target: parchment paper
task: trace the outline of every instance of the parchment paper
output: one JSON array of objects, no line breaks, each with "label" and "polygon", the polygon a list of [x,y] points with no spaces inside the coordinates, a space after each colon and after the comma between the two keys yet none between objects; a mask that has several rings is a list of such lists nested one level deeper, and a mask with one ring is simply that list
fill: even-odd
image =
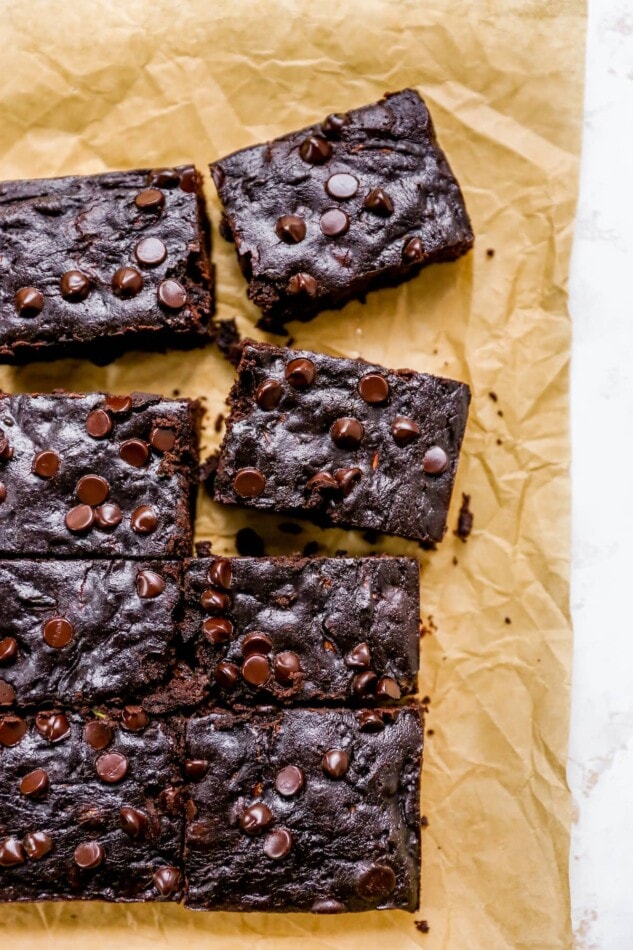
[{"label": "parchment paper", "polygon": [[[291,947],[322,948],[557,948],[569,946],[568,845],[570,802],[565,780],[571,637],[568,609],[568,385],[569,333],[566,287],[576,190],[585,19],[582,0],[317,0],[198,0],[194,2],[6,0],[0,7],[0,178],[43,176],[180,163],[193,159],[201,166],[218,156],[410,85],[417,86],[431,109],[441,142],[463,186],[477,236],[476,250],[457,264],[434,266],[413,282],[289,330],[299,346],[452,376],[470,383],[474,396],[451,521],[454,528],[462,489],[472,495],[476,529],[466,545],[450,534],[436,553],[393,538],[370,545],[359,534],[305,527],[298,538],[281,534],[275,518],[229,511],[202,499],[197,536],[212,539],[217,552],[234,552],[235,529],[249,524],[266,537],[268,554],[290,551],[316,538],[320,553],[384,551],[417,555],[423,564],[422,596],[426,635],[423,641],[421,693],[430,699],[423,792],[423,889],[421,913],[431,929],[423,935],[402,912],[335,917],[194,914],[176,906],[43,905],[0,908],[0,946],[13,948],[210,948]],[[213,425],[232,379],[231,367],[212,349],[189,354],[129,355],[103,370],[78,361],[1,371],[0,385],[10,392],[53,388],[171,391],[207,398],[207,448],[220,441]],[[240,330],[253,334],[254,316],[232,250],[214,229],[220,317],[239,315]]]}]

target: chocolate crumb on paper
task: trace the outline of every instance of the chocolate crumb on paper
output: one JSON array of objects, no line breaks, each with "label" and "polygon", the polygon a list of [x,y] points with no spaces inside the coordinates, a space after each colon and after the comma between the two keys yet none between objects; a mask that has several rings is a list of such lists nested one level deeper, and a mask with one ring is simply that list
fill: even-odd
[{"label": "chocolate crumb on paper", "polygon": [[459,512],[457,526],[454,532],[455,536],[465,543],[472,532],[474,516],[469,507],[471,499],[470,494],[462,493],[462,503]]}]

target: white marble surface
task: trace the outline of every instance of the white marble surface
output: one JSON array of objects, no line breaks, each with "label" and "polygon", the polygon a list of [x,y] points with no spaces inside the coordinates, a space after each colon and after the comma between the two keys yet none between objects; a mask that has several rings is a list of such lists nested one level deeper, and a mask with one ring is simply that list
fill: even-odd
[{"label": "white marble surface", "polygon": [[571,277],[571,306],[574,335],[572,366],[573,530],[572,606],[575,628],[572,728],[569,774],[576,810],[571,853],[572,916],[577,947],[586,950],[628,950],[633,947],[633,615],[633,386],[633,0],[590,0],[584,135],[580,198]]}]

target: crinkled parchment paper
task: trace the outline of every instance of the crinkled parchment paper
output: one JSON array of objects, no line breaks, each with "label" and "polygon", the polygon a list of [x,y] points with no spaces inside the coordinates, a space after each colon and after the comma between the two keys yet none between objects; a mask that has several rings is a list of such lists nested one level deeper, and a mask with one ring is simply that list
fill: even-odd
[{"label": "crinkled parchment paper", "polygon": [[[233,552],[235,529],[249,524],[266,537],[268,553],[282,553],[316,539],[320,553],[382,551],[415,555],[421,560],[424,636],[421,693],[430,699],[423,792],[423,896],[418,920],[429,921],[426,935],[402,912],[335,917],[194,914],[176,906],[43,905],[0,908],[0,944],[15,950],[26,948],[211,948],[290,947],[323,948],[442,948],[480,950],[565,948],[570,942],[567,871],[570,800],[565,780],[571,640],[568,606],[568,372],[570,327],[566,307],[566,285],[576,192],[585,22],[581,0],[256,0],[201,0],[168,3],[164,0],[6,0],[0,6],[0,178],[82,173],[195,161],[201,166],[223,154],[413,84],[431,108],[441,142],[463,186],[477,236],[475,252],[455,264],[434,266],[413,282],[289,330],[299,346],[452,376],[470,383],[474,396],[451,521],[454,528],[462,489],[472,495],[476,529],[466,545],[450,533],[436,553],[393,538],[370,544],[356,533],[306,527],[299,537],[281,534],[275,517],[225,510],[202,500],[197,536],[212,539],[217,552]],[[129,355],[103,370],[77,361],[1,371],[0,385],[11,392],[53,388],[176,391],[207,400],[206,445],[220,441],[214,427],[233,373],[214,348],[189,354]],[[216,237],[220,316],[237,316],[241,331],[251,333],[255,317],[230,247]],[[210,200],[214,226],[218,223],[218,202]]]}]

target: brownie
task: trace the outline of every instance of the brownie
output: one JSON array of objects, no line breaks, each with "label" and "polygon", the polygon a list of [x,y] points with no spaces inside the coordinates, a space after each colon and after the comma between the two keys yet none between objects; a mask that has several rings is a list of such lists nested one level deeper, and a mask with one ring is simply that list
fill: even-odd
[{"label": "brownie", "polygon": [[419,566],[414,559],[387,557],[351,558],[203,558],[185,562],[183,639],[195,648],[195,668],[207,672],[213,696],[222,701],[247,704],[272,699],[288,703],[322,700],[354,703],[389,702],[415,691],[419,655]]},{"label": "brownie", "polygon": [[193,520],[198,472],[197,430],[200,414],[200,405],[187,399],[173,400],[142,393],[123,397],[95,393],[84,395],[56,393],[49,395],[0,395],[0,556],[151,557],[185,556],[191,553]]},{"label": "brownie", "polygon": [[320,524],[372,529],[422,541],[439,541],[443,536],[471,396],[465,384],[408,370],[390,370],[367,362],[247,342],[229,400],[231,409],[214,481],[213,496],[222,503],[241,504],[268,511],[310,515]]},{"label": "brownie", "polygon": [[420,851],[419,785],[422,743],[421,715],[418,706],[395,709],[291,709],[281,712],[247,713],[241,716],[217,713],[187,722],[186,737],[190,796],[196,813],[185,821],[186,906],[202,910],[341,912],[396,908],[413,911],[418,907]]},{"label": "brownie", "polygon": [[380,285],[394,285],[413,277],[427,264],[456,259],[473,245],[473,233],[460,188],[436,139],[429,111],[415,90],[407,89],[345,114],[332,114],[320,123],[262,145],[242,149],[212,164],[211,170],[223,207],[222,234],[234,243],[242,270],[249,283],[248,295],[262,311],[259,327],[281,333],[286,320],[308,320],[325,308],[336,308]]},{"label": "brownie", "polygon": [[87,720],[61,711],[40,711],[34,718],[11,715],[0,717],[0,901],[95,899],[114,901],[178,900],[182,889],[182,795],[179,764],[182,757],[182,729],[176,721],[169,726],[149,721],[140,707],[130,707],[115,716],[102,713]]},{"label": "brownie", "polygon": [[169,675],[174,665],[176,629],[175,612],[180,600],[180,566],[172,562],[106,561],[21,560],[0,562],[0,588],[2,592],[3,616],[0,637],[0,708],[35,706],[58,702],[80,708],[97,702],[130,701],[158,687]]},{"label": "brownie", "polygon": [[210,260],[210,234],[199,171],[189,165],[172,169],[138,170],[96,175],[0,183],[0,363],[16,363],[78,355],[102,364],[128,349],[202,346],[212,338],[213,282]]}]

